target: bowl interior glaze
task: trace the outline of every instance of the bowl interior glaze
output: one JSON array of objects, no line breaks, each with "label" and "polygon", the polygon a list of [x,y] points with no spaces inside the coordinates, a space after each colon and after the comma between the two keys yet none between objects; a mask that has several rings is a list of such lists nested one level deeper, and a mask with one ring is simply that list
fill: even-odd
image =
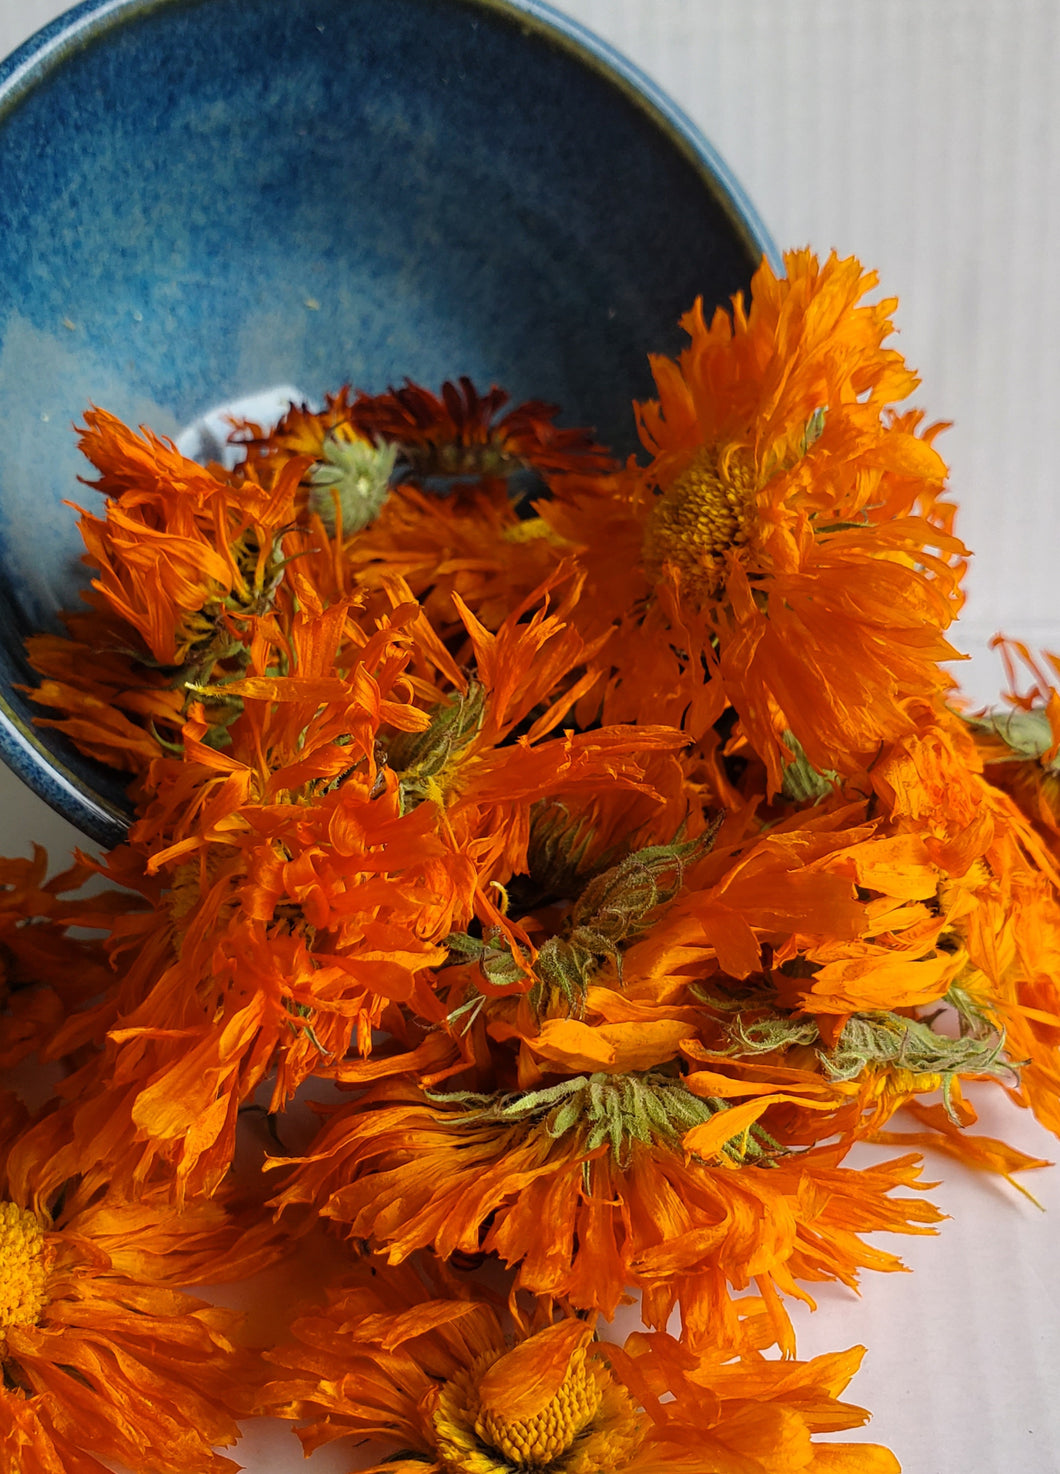
[{"label": "bowl interior glaze", "polygon": [[36,710],[15,687],[30,679],[21,651],[24,633],[53,626],[85,582],[75,515],[63,501],[93,502],[71,428],[91,402],[172,436],[210,409],[289,383],[313,400],[345,383],[374,392],[408,375],[432,388],[457,374],[562,406],[564,423],[587,423],[623,454],[635,446],[630,398],[650,392],[646,352],[678,348],[677,316],[700,294],[712,305],[744,287],[770,241],[708,144],[643,77],[570,22],[528,0],[90,0],[40,33],[0,68],[0,750],[20,775],[87,834],[107,844],[120,838],[127,813],[120,782],[32,720]]}]

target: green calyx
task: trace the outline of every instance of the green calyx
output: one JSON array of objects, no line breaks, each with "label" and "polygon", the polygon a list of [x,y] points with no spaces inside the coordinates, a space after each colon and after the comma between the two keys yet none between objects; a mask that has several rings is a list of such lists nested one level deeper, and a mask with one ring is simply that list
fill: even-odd
[{"label": "green calyx", "polygon": [[[219,749],[229,744],[229,728],[242,713],[243,701],[225,688],[244,678],[250,659],[249,643],[240,630],[241,623],[267,613],[283,580],[287,559],[282,554],[280,537],[273,539],[265,559],[259,563],[259,546],[253,533],[247,533],[236,546],[236,562],[243,582],[224,597],[211,598],[200,608],[186,613],[180,631],[187,641],[184,659],[179,665],[166,666],[134,649],[126,652],[140,663],[166,672],[169,688],[183,693],[183,711],[186,715],[192,702],[201,702],[208,724],[202,739],[204,745]],[[164,750],[180,755],[184,743],[166,738],[151,721],[148,728]]]},{"label": "green calyx", "polygon": [[514,881],[509,889],[525,891],[529,909],[535,905],[576,898],[585,885],[587,856],[595,837],[592,825],[584,815],[573,815],[562,802],[544,799],[534,804],[531,810],[530,833],[527,851],[527,877]]},{"label": "green calyx", "polygon": [[622,984],[622,948],[647,928],[648,919],[655,909],[673,899],[682,884],[685,864],[703,847],[700,840],[646,847],[630,854],[617,864],[590,879],[571,908],[562,932],[548,939],[540,949],[533,969],[538,983],[530,998],[541,1009],[559,996],[571,1010],[578,1010],[590,981],[601,964],[610,959]]},{"label": "green calyx", "polygon": [[805,455],[813,444],[818,440],[823,432],[825,424],[825,411],[824,407],[818,407],[813,413],[807,422],[804,430],[800,446],[800,454]]},{"label": "green calyx", "polygon": [[927,1021],[915,1020],[889,1013],[854,1015],[845,1024],[836,1049],[822,1053],[822,1063],[831,1079],[854,1080],[868,1065],[887,1066],[916,1073],[937,1074],[951,1078],[958,1074],[1005,1075],[1013,1068],[1004,1057],[1004,1035],[995,1033],[983,1038],[974,1035],[951,1037],[937,1033]]},{"label": "green calyx", "polygon": [[820,772],[811,765],[798,739],[789,729],[783,733],[783,743],[793,755],[792,761],[785,766],[782,782],[782,791],[785,798],[800,804],[816,803],[832,794],[839,780],[836,772],[829,770]]},{"label": "green calyx", "polygon": [[[476,962],[486,980],[495,988],[508,988],[524,981],[527,976],[527,971],[514,956],[509,946],[500,935],[491,932],[487,939],[481,940],[464,933],[451,933],[446,942],[452,962]],[[472,1004],[468,1003],[449,1017],[450,1022],[468,1010]],[[481,997],[471,1001],[481,1004]]]},{"label": "green calyx", "polygon": [[[686,863],[708,850],[718,826],[714,826],[695,840],[641,848],[587,881],[572,906],[561,931],[543,942],[532,968],[534,982],[528,997],[540,1016],[563,1004],[569,1013],[580,1013],[587,987],[600,966],[610,960],[622,984],[622,948],[647,928],[654,910],[673,899],[682,885]],[[449,936],[447,945],[458,960],[476,960],[493,986],[508,986],[526,981],[526,970],[499,936],[491,935],[484,942],[462,933]]]},{"label": "green calyx", "polygon": [[[953,1120],[952,1091],[955,1078],[968,1075],[1001,1078],[1018,1076],[1018,1065],[1005,1056],[1005,1036],[964,990],[952,985],[944,998],[958,1024],[957,1035],[940,1033],[934,1026],[948,1011],[941,1009],[929,1017],[917,1019],[885,1011],[856,1014],[847,1020],[834,1049],[814,1049],[827,1078],[837,1081],[857,1080],[868,1069],[890,1069],[940,1077],[944,1107]],[[820,1046],[820,1035],[815,1022],[771,1014],[747,1023],[738,1012],[726,1028],[731,1043],[725,1052],[733,1057],[751,1057],[799,1046]]]},{"label": "green calyx", "polygon": [[310,1005],[299,1003],[288,997],[284,997],[282,1001],[285,1011],[291,1016],[287,1023],[295,1035],[304,1034],[315,1047],[320,1055],[327,1056],[328,1052],[321,1043],[315,1032],[311,1021],[316,1014]]},{"label": "green calyx", "polygon": [[344,536],[363,531],[377,517],[386,500],[399,449],[395,444],[376,444],[361,438],[348,438],[329,433],[323,444],[322,457],[309,472],[309,509],[318,515],[329,533],[334,533],[340,520]]},{"label": "green calyx", "polygon": [[967,719],[970,727],[977,734],[999,738],[1010,751],[998,760],[1012,762],[1024,761],[1040,763],[1047,773],[1060,774],[1060,755],[1043,762],[1044,758],[1054,745],[1054,738],[1047,712],[1041,707],[1029,710],[993,711],[984,715]]},{"label": "green calyx", "polygon": [[445,797],[442,776],[446,767],[474,738],[481,728],[485,709],[485,691],[477,682],[470,682],[466,692],[453,694],[434,711],[429,727],[419,733],[401,733],[391,740],[387,758],[388,764],[400,774],[398,791],[401,811],[406,813],[428,799],[444,806]]},{"label": "green calyx", "polygon": [[400,444],[395,447],[406,465],[411,479],[451,478],[458,480],[485,478],[505,478],[524,467],[527,463],[511,453],[499,438],[490,433],[484,441],[466,441],[462,438]]},{"label": "green calyx", "polygon": [[[432,1100],[464,1106],[470,1119],[509,1125],[540,1125],[554,1141],[578,1132],[581,1149],[588,1154],[609,1143],[612,1161],[621,1170],[628,1168],[635,1146],[678,1148],[684,1134],[728,1109],[730,1103],[717,1098],[702,1098],[689,1091],[681,1079],[656,1071],[635,1074],[576,1076],[540,1090],[500,1097],[467,1094],[431,1095]],[[764,1129],[755,1124],[750,1129],[740,1128],[718,1150],[732,1160],[766,1165],[783,1150]]]}]

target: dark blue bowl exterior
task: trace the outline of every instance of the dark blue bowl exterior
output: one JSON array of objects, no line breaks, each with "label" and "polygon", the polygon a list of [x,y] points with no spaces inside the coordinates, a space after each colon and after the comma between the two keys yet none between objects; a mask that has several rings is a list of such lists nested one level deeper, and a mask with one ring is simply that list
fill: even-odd
[{"label": "dark blue bowl exterior", "polygon": [[120,783],[47,730],[33,728],[34,707],[12,685],[29,679],[20,646],[25,632],[53,626],[85,581],[74,517],[63,499],[93,502],[71,429],[90,402],[172,434],[212,406],[287,382],[313,399],[345,382],[372,391],[409,376],[432,387],[457,374],[562,405],[564,422],[594,424],[601,438],[625,454],[635,445],[630,399],[651,392],[645,353],[678,348],[677,319],[697,295],[718,303],[745,285],[770,241],[707,145],[645,79],[543,4],[468,0],[92,0],[42,32],[0,69],[0,751],[8,763],[71,821],[104,844],[120,838],[127,814]]}]

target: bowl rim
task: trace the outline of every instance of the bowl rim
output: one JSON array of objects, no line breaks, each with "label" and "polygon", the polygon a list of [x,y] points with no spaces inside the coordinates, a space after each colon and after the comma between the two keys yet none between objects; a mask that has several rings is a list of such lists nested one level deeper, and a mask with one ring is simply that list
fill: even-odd
[{"label": "bowl rim", "polygon": [[[754,260],[765,258],[779,271],[781,256],[746,191],[699,128],[647,73],[583,24],[556,9],[545,0],[445,0],[449,4],[492,13],[515,22],[557,46],[621,92],[627,101],[636,106],[690,164]],[[66,762],[43,743],[37,727],[26,723],[0,690],[0,759],[48,804],[90,839],[110,849],[126,837],[131,817],[119,804],[84,786]],[[153,11],[182,4],[185,0],[82,0],[39,29],[0,62],[0,121],[68,58],[106,32]]]},{"label": "bowl rim", "polygon": [[[450,4],[487,11],[518,21],[561,47],[618,89],[659,127],[693,167],[734,228],[757,257],[766,256],[775,268],[781,263],[779,253],[748,193],[701,130],[646,72],[586,26],[542,0],[446,0]],[[0,118],[52,68],[98,35],[140,15],[179,4],[184,0],[81,0],[32,35],[0,63]]]}]

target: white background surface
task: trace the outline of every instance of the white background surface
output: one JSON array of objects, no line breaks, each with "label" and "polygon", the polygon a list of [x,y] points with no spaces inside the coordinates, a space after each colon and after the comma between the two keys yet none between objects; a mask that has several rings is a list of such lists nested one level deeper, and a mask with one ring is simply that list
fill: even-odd
[{"label": "white background surface", "polygon": [[[1052,0],[563,0],[559,8],[597,31],[649,73],[697,121],[744,185],[778,244],[852,253],[879,270],[886,292],[900,296],[900,347],[923,378],[920,401],[931,418],[956,422],[941,443],[963,511],[959,530],[977,554],[957,643],[976,654],[968,684],[976,699],[989,700],[999,679],[985,643],[996,630],[1060,649],[1054,565],[1058,539],[1056,407],[1060,400],[1060,118],[1053,99],[1060,70],[1060,7]],[[898,1246],[915,1274],[869,1278],[860,1301],[845,1291],[825,1291],[818,1315],[798,1320],[802,1355],[864,1342],[870,1354],[849,1395],[876,1413],[869,1436],[893,1447],[908,1474],[1053,1474],[1060,1472],[1060,1171],[1033,1174],[1027,1183],[1050,1211],[1045,1216],[1005,1185],[938,1161],[927,1175],[946,1179],[933,1197],[952,1217],[938,1238],[911,1239]],[[35,838],[64,860],[76,836],[4,771],[0,776],[0,853],[24,853]],[[350,1467],[331,1450],[303,1467],[296,1444],[257,1430],[241,1454],[253,1474],[305,1468],[325,1474]],[[0,56],[64,8],[50,0],[0,0]],[[1032,1123],[1000,1102],[985,1125],[1040,1156],[1059,1152]]]}]

